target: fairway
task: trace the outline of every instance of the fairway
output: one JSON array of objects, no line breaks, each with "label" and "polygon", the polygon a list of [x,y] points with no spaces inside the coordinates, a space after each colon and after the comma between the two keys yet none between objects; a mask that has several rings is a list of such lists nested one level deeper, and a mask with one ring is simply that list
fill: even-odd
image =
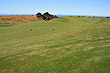
[{"label": "fairway", "polygon": [[0,73],[110,73],[110,18],[97,18],[79,17],[62,17],[56,19],[52,21],[36,21],[22,24],[18,24],[16,25],[12,24],[12,26],[8,26],[8,24],[0,24]]}]

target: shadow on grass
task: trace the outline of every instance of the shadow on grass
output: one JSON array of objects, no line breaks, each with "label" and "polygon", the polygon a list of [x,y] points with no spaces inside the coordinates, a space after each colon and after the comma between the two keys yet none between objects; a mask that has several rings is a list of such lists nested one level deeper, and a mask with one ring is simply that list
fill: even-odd
[{"label": "shadow on grass", "polygon": [[13,26],[15,24],[5,23],[0,23],[0,27],[6,27]]}]

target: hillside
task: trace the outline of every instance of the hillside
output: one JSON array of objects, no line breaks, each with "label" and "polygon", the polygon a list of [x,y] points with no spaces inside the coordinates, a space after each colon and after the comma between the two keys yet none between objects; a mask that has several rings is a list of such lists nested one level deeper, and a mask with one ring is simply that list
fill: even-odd
[{"label": "hillside", "polygon": [[20,24],[34,21],[39,21],[41,19],[39,19],[35,16],[0,16],[0,25],[1,23],[14,24]]},{"label": "hillside", "polygon": [[38,21],[21,24],[9,27],[0,27],[0,73],[110,73],[110,18],[95,18],[75,17],[61,17],[50,22],[48,21]]}]

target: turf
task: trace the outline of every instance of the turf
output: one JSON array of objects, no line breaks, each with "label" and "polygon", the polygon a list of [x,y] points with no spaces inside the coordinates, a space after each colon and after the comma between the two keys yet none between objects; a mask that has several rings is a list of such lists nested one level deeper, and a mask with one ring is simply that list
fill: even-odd
[{"label": "turf", "polygon": [[[61,18],[55,19],[55,20],[51,22],[47,21],[39,21],[27,23],[16,25],[4,27],[5,26],[0,27],[0,73],[110,73],[110,19],[108,18],[96,18],[76,17],[63,17]],[[5,24],[0,24],[3,25]]]}]

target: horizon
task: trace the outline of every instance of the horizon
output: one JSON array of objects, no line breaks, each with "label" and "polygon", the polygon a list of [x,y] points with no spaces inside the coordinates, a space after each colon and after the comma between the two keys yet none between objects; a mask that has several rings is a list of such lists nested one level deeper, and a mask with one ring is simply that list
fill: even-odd
[{"label": "horizon", "polygon": [[[98,17],[110,17],[110,16],[105,16],[93,15],[76,15],[64,14],[53,14],[51,15],[55,15],[59,17],[70,16],[80,16],[91,17],[95,17],[93,16]],[[36,16],[36,14],[0,14],[0,16],[16,16],[23,15],[27,15],[31,16],[32,15]],[[43,14],[43,13],[42,12],[42,14]]]},{"label": "horizon", "polygon": [[[104,15],[106,16],[102,15],[80,15],[68,14],[51,14],[53,15],[57,15],[70,16],[90,16],[103,17],[110,17],[110,15]],[[9,16],[14,15],[12,16],[17,15],[37,15],[35,14],[0,14],[0,16]],[[42,12],[42,14],[43,14],[43,13]]]},{"label": "horizon", "polygon": [[67,0],[69,1],[65,0],[59,0],[61,1],[57,0],[53,1],[49,0],[33,0],[29,1],[25,0],[9,0],[11,1],[7,0],[1,0],[0,5],[0,15],[8,15],[6,14],[14,15],[29,14],[34,14],[34,15],[39,12],[43,13],[45,12],[49,12],[50,14],[59,15],[81,15],[96,16],[110,16],[110,1],[108,0],[88,0],[90,1],[86,0]]}]

